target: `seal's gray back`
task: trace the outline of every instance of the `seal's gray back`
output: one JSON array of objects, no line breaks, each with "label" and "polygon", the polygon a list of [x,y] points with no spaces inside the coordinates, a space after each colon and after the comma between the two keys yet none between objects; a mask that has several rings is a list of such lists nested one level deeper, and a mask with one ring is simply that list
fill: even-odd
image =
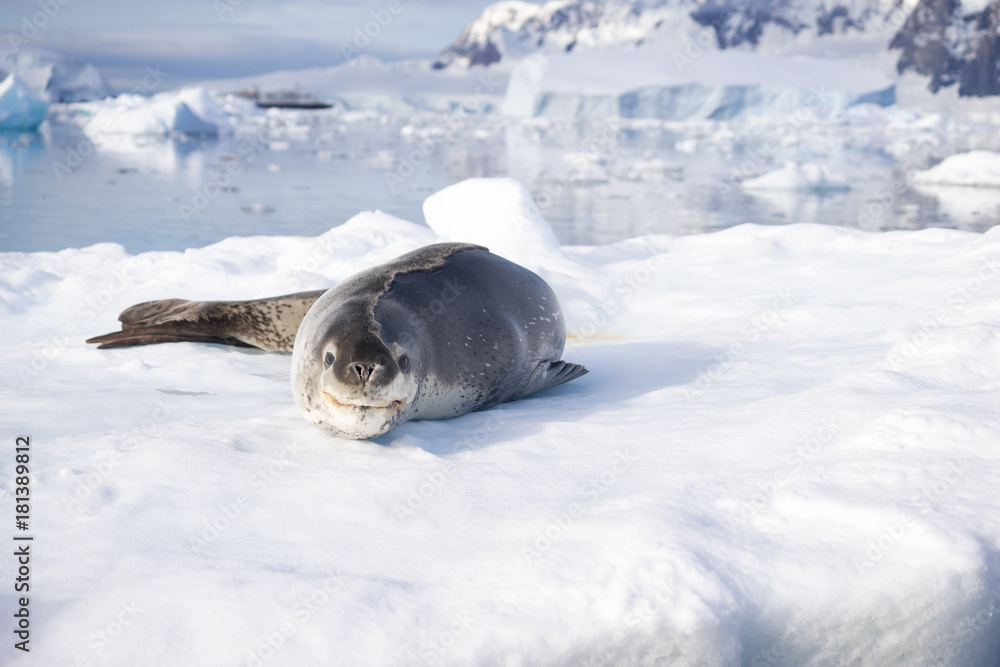
[{"label": "seal's gray back", "polygon": [[485,408],[531,393],[554,383],[538,381],[561,356],[565,341],[565,324],[557,298],[545,281],[529,270],[478,247],[454,253],[433,270],[397,274],[376,304],[374,315],[385,343],[398,342],[406,348],[419,347],[420,366],[427,375],[422,379],[412,419],[439,418]]}]

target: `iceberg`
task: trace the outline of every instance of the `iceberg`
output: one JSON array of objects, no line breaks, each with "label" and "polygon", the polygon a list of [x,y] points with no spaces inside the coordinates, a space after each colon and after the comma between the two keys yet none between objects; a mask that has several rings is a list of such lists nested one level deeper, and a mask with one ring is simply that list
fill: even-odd
[{"label": "iceberg", "polygon": [[505,115],[592,118],[612,116],[674,120],[740,120],[765,115],[798,113],[802,109],[822,116],[864,103],[888,106],[896,103],[894,82],[882,72],[856,64],[820,58],[771,56],[745,52],[707,51],[695,58],[677,59],[677,55],[662,49],[629,49],[619,48],[568,53],[537,53],[522,60],[513,70],[501,110]]},{"label": "iceberg", "polygon": [[22,50],[15,52],[0,48],[0,77],[12,73],[17,74],[33,89],[43,96],[50,102],[78,102],[102,99],[111,95],[111,89],[97,68],[88,63],[81,63],[57,53],[35,50]]},{"label": "iceberg", "polygon": [[132,94],[125,94],[97,106],[93,118],[84,129],[88,136],[95,137],[107,134],[170,134],[174,133],[195,134],[216,134],[231,127],[227,120],[228,115],[222,105],[203,86],[161,93],[150,98]]},{"label": "iceberg", "polygon": [[49,108],[49,102],[30,87],[16,74],[10,74],[0,85],[0,130],[35,130],[44,122]]}]

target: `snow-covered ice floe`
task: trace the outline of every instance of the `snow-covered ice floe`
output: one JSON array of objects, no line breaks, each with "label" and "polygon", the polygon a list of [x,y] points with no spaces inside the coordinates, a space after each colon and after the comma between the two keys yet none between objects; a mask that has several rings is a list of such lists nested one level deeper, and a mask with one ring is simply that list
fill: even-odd
[{"label": "snow-covered ice floe", "polygon": [[1000,153],[984,150],[976,150],[950,156],[931,168],[912,174],[912,181],[918,185],[941,185],[992,188],[1000,188]]},{"label": "snow-covered ice floe", "polygon": [[940,213],[950,221],[983,219],[987,220],[1000,215],[1000,153],[984,150],[976,150],[950,156],[929,169],[912,173],[910,179],[916,190],[923,194],[936,197]]},{"label": "snow-covered ice floe", "polygon": [[[203,87],[194,87],[157,94],[151,97],[128,93],[106,101],[89,103],[77,107],[89,111],[91,116],[83,130],[91,137],[120,134],[139,135],[160,135],[177,133],[194,134],[217,134],[233,131],[229,119],[233,114],[229,113],[222,102]],[[243,110],[253,112],[248,102]]]},{"label": "snow-covered ice floe", "polygon": [[824,192],[849,190],[850,186],[846,178],[842,175],[832,171],[825,165],[814,163],[787,162],[782,168],[742,182],[741,187],[751,190],[782,190]]},{"label": "snow-covered ice floe", "polygon": [[[149,665],[154,655],[176,664],[715,665],[996,665],[1000,654],[1000,230],[981,235],[945,230],[874,234],[820,225],[744,226],[692,237],[649,236],[598,247],[559,247],[517,182],[479,180],[441,191],[426,202],[430,227],[367,211],[318,237],[246,237],[181,252],[128,253],[113,243],[51,253],[0,253],[0,299],[6,343],[0,351],[5,433],[31,435],[32,511],[38,577],[31,582],[32,653],[7,652],[8,665]],[[161,298],[253,298],[333,285],[354,272],[430,242],[458,238],[481,240],[546,277],[564,303],[570,334],[565,357],[591,369],[583,379],[520,401],[445,421],[407,423],[376,442],[338,441],[301,420],[289,391],[289,357],[190,343],[104,351],[82,342],[114,327],[118,311],[139,301]],[[0,502],[13,505],[13,456],[0,458]],[[0,559],[7,603],[16,566],[10,549]]]}]

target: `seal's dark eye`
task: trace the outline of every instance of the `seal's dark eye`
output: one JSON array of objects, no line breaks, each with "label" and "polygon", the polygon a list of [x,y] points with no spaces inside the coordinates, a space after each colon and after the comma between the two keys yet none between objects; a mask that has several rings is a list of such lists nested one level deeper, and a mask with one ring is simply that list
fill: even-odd
[{"label": "seal's dark eye", "polygon": [[333,352],[326,352],[324,359],[325,367],[329,368],[333,365],[335,358]]},{"label": "seal's dark eye", "polygon": [[406,371],[409,365],[409,360],[407,355],[402,355],[398,361],[398,365],[401,370]]}]

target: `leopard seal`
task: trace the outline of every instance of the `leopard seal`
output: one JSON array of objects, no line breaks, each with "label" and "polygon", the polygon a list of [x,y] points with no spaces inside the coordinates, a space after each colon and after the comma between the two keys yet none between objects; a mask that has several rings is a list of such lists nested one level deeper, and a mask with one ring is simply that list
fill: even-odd
[{"label": "leopard seal", "polygon": [[561,360],[565,342],[565,322],[557,297],[540,276],[479,246],[461,243],[441,243],[427,246],[351,276],[331,289],[249,301],[196,302],[173,299],[138,304],[121,313],[122,331],[87,340],[103,348],[180,341],[212,342],[292,353],[292,393],[303,417],[331,435],[353,439],[370,439],[384,434],[405,421],[448,418],[498,405],[574,379],[588,372],[584,367]]}]

